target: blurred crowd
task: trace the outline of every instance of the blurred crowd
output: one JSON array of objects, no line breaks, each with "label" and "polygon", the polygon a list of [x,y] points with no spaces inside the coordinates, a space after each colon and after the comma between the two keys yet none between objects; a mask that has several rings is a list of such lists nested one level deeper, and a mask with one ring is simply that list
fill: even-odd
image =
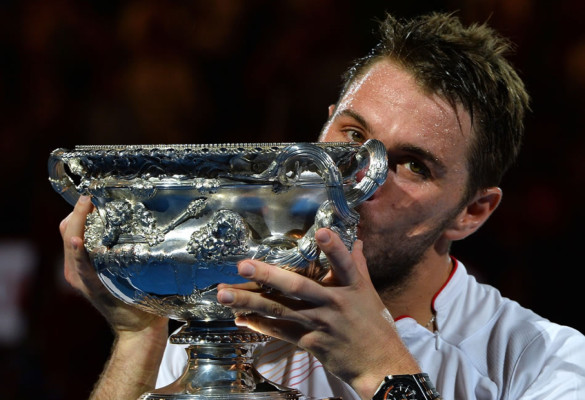
[{"label": "blurred crowd", "polygon": [[62,275],[62,245],[57,227],[71,207],[48,185],[47,159],[52,149],[83,144],[190,143],[314,141],[327,115],[327,106],[336,100],[341,75],[352,60],[366,53],[373,42],[372,31],[385,10],[401,17],[437,10],[457,12],[465,22],[488,22],[518,45],[513,59],[533,96],[532,114],[528,116],[524,149],[518,163],[503,182],[504,200],[497,213],[475,236],[455,245],[453,251],[481,281],[496,285],[506,295],[550,319],[585,331],[582,313],[579,249],[583,244],[585,185],[585,95],[585,3],[580,0],[436,0],[400,2],[377,0],[235,0],[135,1],[5,0],[0,3],[0,177],[3,187],[1,198],[0,255],[0,397],[8,399],[85,399],[106,359],[112,338],[109,328],[86,301],[69,288]]}]

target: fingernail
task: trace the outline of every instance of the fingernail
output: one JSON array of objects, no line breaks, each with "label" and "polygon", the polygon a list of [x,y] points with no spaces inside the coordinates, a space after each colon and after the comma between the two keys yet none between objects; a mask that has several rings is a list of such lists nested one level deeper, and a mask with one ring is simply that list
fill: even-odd
[{"label": "fingernail", "polygon": [[240,264],[238,269],[241,276],[246,278],[250,278],[254,275],[255,271],[255,267],[251,263],[245,262],[244,262]]},{"label": "fingernail", "polygon": [[234,321],[235,325],[238,326],[243,327],[247,327],[248,325],[248,321],[246,317],[244,316],[238,316]]},{"label": "fingernail", "polygon": [[86,203],[90,201],[90,196],[87,196],[83,195],[79,197],[79,202],[84,203]]},{"label": "fingernail", "polygon": [[323,229],[322,229],[318,231],[317,232],[315,236],[316,240],[322,244],[327,244],[330,240],[330,236],[328,231]]},{"label": "fingernail", "polygon": [[218,299],[220,303],[225,304],[232,304],[235,299],[233,292],[226,290],[222,290],[218,292]]}]

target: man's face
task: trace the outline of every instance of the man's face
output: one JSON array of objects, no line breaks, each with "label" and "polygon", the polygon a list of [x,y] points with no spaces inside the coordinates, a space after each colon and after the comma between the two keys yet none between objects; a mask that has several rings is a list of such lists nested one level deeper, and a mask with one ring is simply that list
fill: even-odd
[{"label": "man's face", "polygon": [[384,143],[388,152],[389,168],[387,181],[370,199],[359,206],[360,222],[357,236],[364,241],[364,250],[373,281],[381,286],[398,288],[408,277],[413,266],[421,261],[433,247],[446,240],[442,234],[461,210],[460,205],[469,173],[466,164],[467,151],[471,135],[471,127],[469,115],[461,110],[457,113],[447,102],[437,96],[423,93],[410,74],[390,61],[384,60],[373,65],[366,75],[356,80],[334,110],[320,137],[320,141],[353,141],[362,142],[368,139],[378,139]]}]

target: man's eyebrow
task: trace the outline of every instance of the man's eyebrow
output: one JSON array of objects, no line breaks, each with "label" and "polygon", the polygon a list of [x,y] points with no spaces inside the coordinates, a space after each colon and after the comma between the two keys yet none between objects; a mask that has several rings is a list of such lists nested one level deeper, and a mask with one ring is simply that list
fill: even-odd
[{"label": "man's eyebrow", "polygon": [[432,163],[439,172],[443,172],[447,169],[445,164],[433,153],[421,147],[406,143],[398,144],[397,148],[404,152],[416,155],[427,162]]},{"label": "man's eyebrow", "polygon": [[372,132],[372,129],[368,123],[362,115],[350,109],[344,109],[340,111],[339,111],[338,115],[342,116],[346,116],[352,118],[358,122],[366,131],[371,132]]},{"label": "man's eyebrow", "polygon": [[[407,143],[397,145],[401,151],[419,156],[422,159],[434,165],[439,173],[444,173],[447,169],[445,164],[432,152],[419,146]],[[363,116],[355,111],[350,109],[344,109],[336,113],[340,116],[345,116],[353,119],[363,126],[364,130],[372,135],[372,129]]]}]

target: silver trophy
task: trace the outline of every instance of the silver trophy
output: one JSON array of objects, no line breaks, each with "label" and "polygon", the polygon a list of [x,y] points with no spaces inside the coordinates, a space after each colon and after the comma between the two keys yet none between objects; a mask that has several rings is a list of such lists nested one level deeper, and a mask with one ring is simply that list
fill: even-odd
[{"label": "silver trophy", "polygon": [[359,214],[353,209],[369,197],[386,180],[387,160],[385,146],[375,139],[362,143],[269,143],[247,144],[94,146],[76,146],[73,150],[57,149],[51,153],[48,165],[51,185],[73,206],[80,195],[90,195],[96,210],[86,218],[85,246],[101,281],[118,298],[143,310],[184,322],[184,326],[170,337],[171,343],[187,345],[188,364],[182,377],[170,385],[142,395],[140,399],[299,399],[303,394],[264,379],[254,368],[252,354],[256,345],[271,338],[234,324],[233,310],[217,303],[217,284],[246,282],[237,273],[237,262],[246,258],[258,259],[318,280],[328,272],[328,260],[320,252],[314,238],[317,229],[327,227],[336,232],[350,250],[355,239]]}]

